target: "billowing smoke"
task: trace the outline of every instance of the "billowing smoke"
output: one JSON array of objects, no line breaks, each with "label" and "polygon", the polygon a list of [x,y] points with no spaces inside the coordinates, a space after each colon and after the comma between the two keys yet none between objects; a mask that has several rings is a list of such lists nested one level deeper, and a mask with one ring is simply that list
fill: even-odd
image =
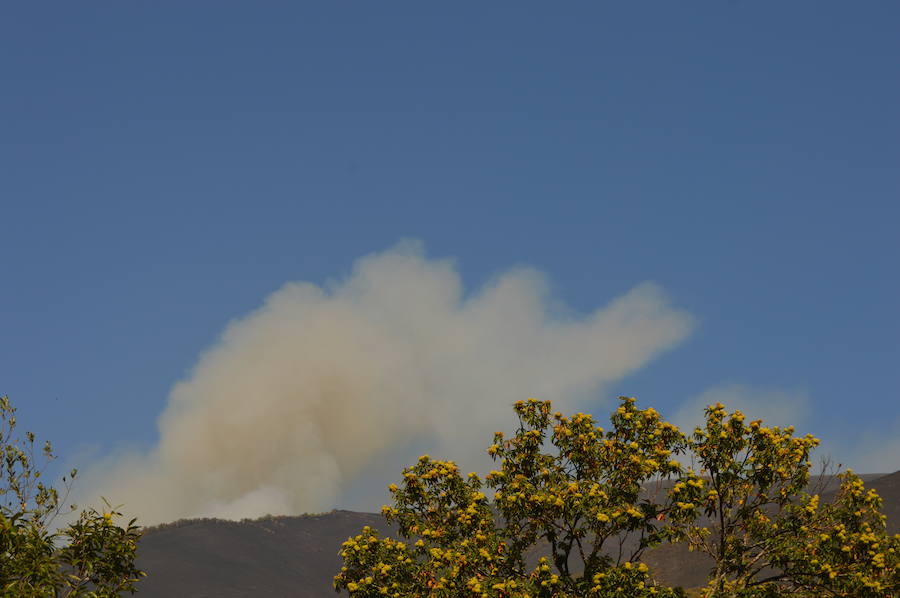
[{"label": "billowing smoke", "polygon": [[[601,396],[603,385],[627,375],[685,337],[692,327],[690,316],[673,308],[654,284],[642,284],[583,318],[570,315],[549,297],[542,275],[526,268],[509,271],[474,293],[466,294],[452,262],[426,259],[417,243],[406,243],[386,252],[360,258],[347,279],[322,287],[308,283],[289,283],[271,295],[259,309],[228,325],[219,340],[203,354],[187,379],[175,385],[159,422],[160,441],[150,453],[118,457],[89,473],[82,484],[120,504],[146,524],[185,517],[214,516],[234,518],[321,511],[346,502],[351,488],[357,499],[378,495],[420,451],[457,460],[463,466],[480,467],[493,430],[513,427],[512,402],[533,396],[552,400],[564,409]],[[372,470],[390,472],[390,478],[375,479]],[[373,488],[360,488],[360,480],[371,480]]]}]

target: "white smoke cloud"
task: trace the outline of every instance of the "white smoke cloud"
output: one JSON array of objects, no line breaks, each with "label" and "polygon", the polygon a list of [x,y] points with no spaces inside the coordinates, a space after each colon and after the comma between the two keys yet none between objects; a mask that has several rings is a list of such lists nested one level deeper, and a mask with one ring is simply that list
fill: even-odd
[{"label": "white smoke cloud", "polygon": [[321,287],[308,283],[289,283],[271,295],[259,309],[229,324],[218,342],[203,354],[187,379],[175,385],[159,422],[160,441],[150,453],[116,457],[91,471],[81,483],[139,515],[144,524],[198,516],[241,517],[321,511],[334,507],[356,480],[365,479],[373,468],[394,471],[394,477],[378,483],[378,492],[415,458],[414,452],[423,448],[466,465],[483,465],[483,452],[494,430],[512,428],[511,403],[533,396],[551,400],[565,408],[598,394],[604,385],[629,374],[686,337],[692,328],[691,316],[672,307],[658,287],[646,282],[585,317],[559,316],[541,274],[525,268],[507,272],[473,294],[466,295],[452,261],[426,259],[417,243],[404,243],[389,251],[360,258],[347,279]]}]

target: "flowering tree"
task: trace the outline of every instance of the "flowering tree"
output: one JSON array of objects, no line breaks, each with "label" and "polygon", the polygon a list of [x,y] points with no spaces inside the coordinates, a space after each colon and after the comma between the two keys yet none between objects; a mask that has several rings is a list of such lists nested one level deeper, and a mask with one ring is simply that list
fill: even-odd
[{"label": "flowering tree", "polygon": [[[134,584],[144,574],[134,566],[136,547],[140,532],[133,519],[122,527],[114,521],[122,515],[109,505],[103,512],[93,509],[82,511],[75,521],[60,529],[54,529],[54,520],[62,514],[64,498],[55,487],[45,485],[41,479],[43,470],[54,455],[49,441],[36,453],[34,435],[28,432],[23,440],[15,436],[16,411],[5,396],[0,398],[0,457],[3,469],[0,487],[0,595],[19,598],[68,597],[102,598],[116,596],[125,591],[134,592]],[[63,478],[64,492],[68,491],[77,472],[73,471],[67,478]],[[35,459],[42,455],[45,467],[38,467]]]},{"label": "flowering tree", "polygon": [[880,500],[874,491],[864,492],[862,481],[849,471],[841,477],[842,485],[835,502],[821,506],[819,495],[805,493],[810,481],[810,451],[820,442],[810,435],[795,437],[793,428],[765,427],[759,419],[748,424],[740,410],[728,414],[721,403],[707,407],[705,426],[695,429],[687,444],[700,470],[689,469],[669,493],[674,504],[672,522],[693,549],[707,553],[715,563],[706,596],[761,596],[784,595],[879,597],[896,596],[899,537],[887,537],[883,517],[879,514]]},{"label": "flowering tree", "polygon": [[791,507],[791,517],[785,522],[788,538],[782,551],[775,555],[773,565],[784,572],[787,583],[783,584],[795,593],[810,596],[837,596],[851,598],[885,598],[900,595],[900,535],[889,536],[886,532],[885,517],[880,513],[881,499],[874,490],[866,490],[861,479],[849,470],[840,475],[841,485],[836,497],[832,502],[822,504],[817,495],[804,495],[798,504]]},{"label": "flowering tree", "polygon": [[[603,596],[632,597],[684,595],[680,590],[658,585],[640,559],[643,550],[662,542],[682,542],[709,555],[715,563],[705,597],[834,596],[884,598],[898,595],[897,577],[900,536],[887,537],[878,497],[848,471],[835,501],[822,505],[818,496],[804,493],[809,483],[810,452],[819,442],[811,436],[795,437],[792,428],[766,428],[758,421],[746,424],[740,411],[728,415],[720,403],[706,409],[706,424],[687,438],[652,409],[638,410],[633,399],[622,398],[606,432],[587,414],[551,415],[551,403],[531,399],[514,405],[520,426],[509,440],[498,432],[488,451],[501,466],[482,479],[474,472],[463,478],[454,463],[424,457],[403,472],[402,483],[389,486],[395,504],[382,508],[386,519],[397,524],[397,538],[383,537],[368,527],[341,547],[344,565],[334,581],[336,591],[347,589],[352,596],[522,598]],[[668,492],[647,493],[647,486],[671,477]],[[690,459],[699,470],[681,466]],[[483,490],[494,490],[492,504]]]},{"label": "flowering tree", "polygon": [[[654,409],[637,410],[633,399],[625,399],[612,417],[612,429],[604,432],[586,413],[572,416],[551,415],[551,404],[532,399],[515,404],[520,428],[508,441],[498,432],[488,451],[501,467],[481,480],[474,472],[464,479],[453,462],[435,461],[426,456],[404,472],[401,486],[391,485],[395,506],[382,509],[388,520],[397,522],[400,539],[383,538],[369,528],[343,545],[344,568],[335,579],[335,589],[347,589],[352,596],[401,596],[558,597],[614,594],[621,597],[676,596],[676,591],[658,585],[650,578],[647,566],[636,561],[645,548],[666,538],[669,528],[660,524],[670,507],[640,498],[643,484],[657,477],[681,473],[681,465],[671,457],[684,443],[676,427],[663,421]],[[481,488],[493,488],[496,516]],[[530,566],[525,556],[536,550],[543,556]],[[635,537],[627,552],[622,541],[628,534]],[[613,542],[621,550],[608,550]]]}]

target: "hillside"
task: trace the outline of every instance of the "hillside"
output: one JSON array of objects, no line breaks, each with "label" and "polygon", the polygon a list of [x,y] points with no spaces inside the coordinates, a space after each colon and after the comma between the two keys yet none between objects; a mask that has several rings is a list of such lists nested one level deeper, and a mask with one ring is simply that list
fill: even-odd
[{"label": "hillside", "polygon": [[[140,585],[139,595],[147,598],[179,596],[236,598],[253,596],[315,598],[334,596],[330,580],[341,564],[338,552],[341,543],[367,525],[390,533],[381,515],[337,510],[330,513],[292,517],[269,517],[251,521],[236,522],[210,519],[183,521],[148,529],[140,545],[138,564],[149,575]],[[705,557],[675,546],[663,546],[646,554],[645,559],[665,584],[693,587],[703,584],[709,564]],[[884,476],[864,476],[867,487],[873,488],[882,496],[890,533],[900,533],[900,471]]]},{"label": "hillside", "polygon": [[208,597],[287,596],[309,598],[334,595],[330,580],[341,564],[338,552],[341,543],[366,525],[384,528],[386,523],[380,515],[345,511],[333,511],[327,514],[268,518],[251,521],[236,522],[210,519],[185,521],[149,529],[141,541],[138,565],[149,574],[140,585],[140,596],[166,598],[174,596]]}]

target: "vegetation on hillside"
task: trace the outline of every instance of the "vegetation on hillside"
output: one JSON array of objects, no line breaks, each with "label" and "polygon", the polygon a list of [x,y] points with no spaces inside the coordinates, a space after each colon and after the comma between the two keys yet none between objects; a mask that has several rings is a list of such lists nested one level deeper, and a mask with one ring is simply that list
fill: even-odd
[{"label": "vegetation on hillside", "polygon": [[[721,403],[707,407],[705,425],[686,435],[651,408],[638,410],[633,399],[623,397],[607,431],[596,425],[590,414],[551,415],[551,403],[532,399],[515,404],[519,425],[511,439],[498,432],[488,451],[500,467],[482,478],[473,472],[463,477],[454,463],[424,456],[404,471],[400,485],[390,485],[394,505],[382,508],[386,519],[397,524],[399,538],[383,537],[368,527],[341,547],[344,565],[334,581],[336,591],[346,590],[354,597],[468,596],[486,598],[615,596],[625,598],[683,595],[683,591],[658,584],[640,556],[647,548],[663,543],[683,543],[710,556],[714,563],[708,586],[699,593],[706,597],[828,596],[886,598],[899,592],[898,563],[900,536],[887,536],[878,497],[849,471],[841,475],[842,485],[834,501],[823,505],[818,495],[807,493],[811,451],[818,441],[810,436],[796,437],[792,428],[765,427],[761,421],[746,422],[741,412],[727,413]],[[653,495],[641,491],[649,481],[668,480],[667,489]],[[527,558],[537,551],[541,557],[536,563]],[[493,503],[485,492],[493,491]]]}]

